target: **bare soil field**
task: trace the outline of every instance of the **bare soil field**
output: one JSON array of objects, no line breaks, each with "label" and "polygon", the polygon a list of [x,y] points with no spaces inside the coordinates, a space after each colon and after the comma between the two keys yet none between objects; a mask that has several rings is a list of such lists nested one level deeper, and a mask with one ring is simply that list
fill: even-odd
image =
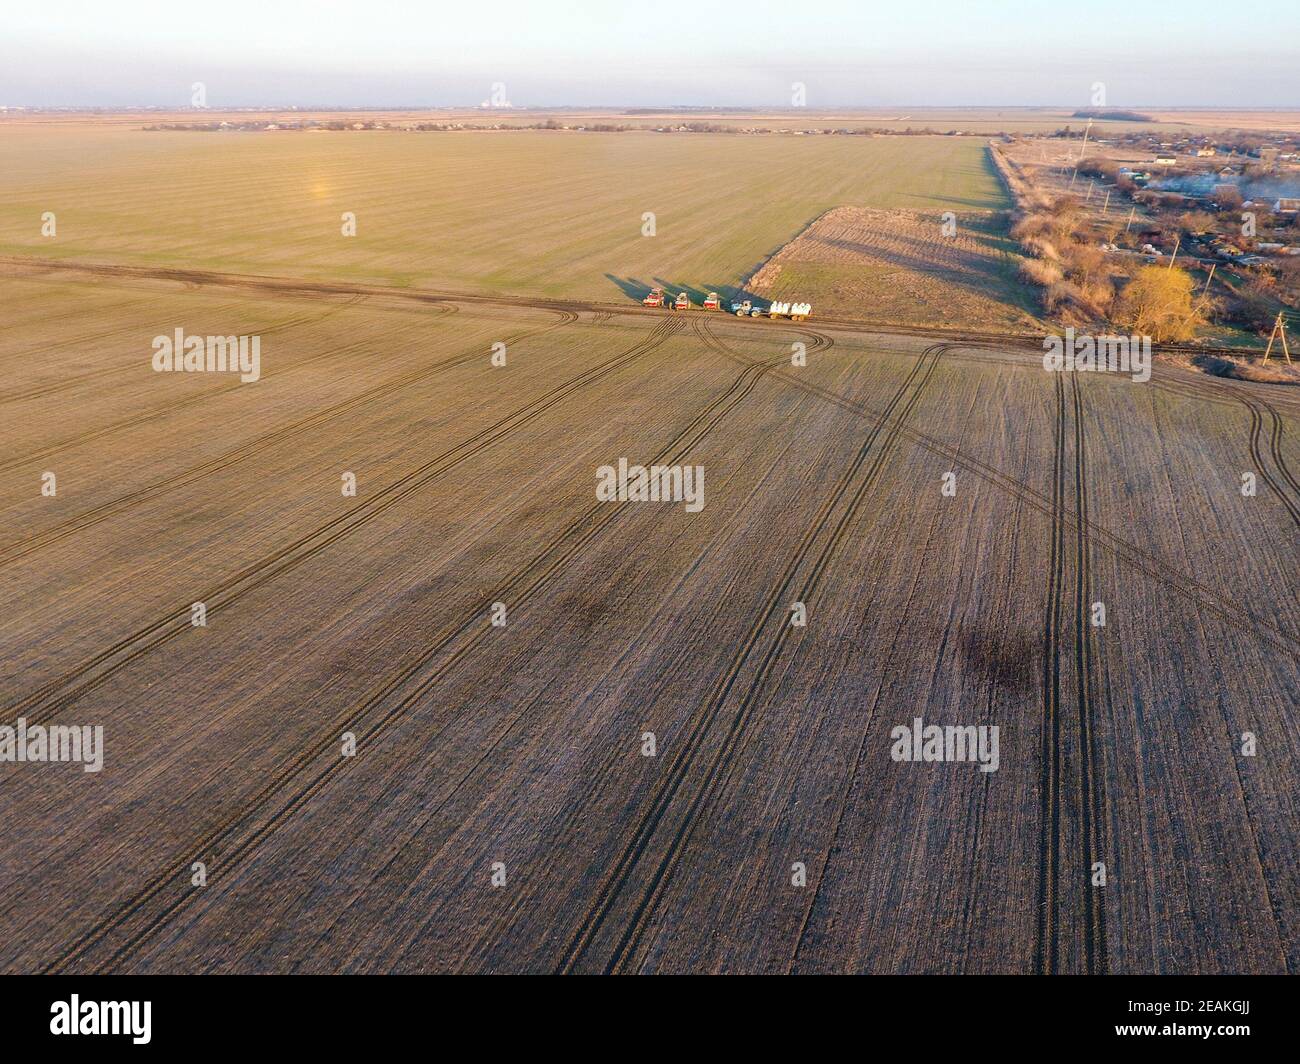
[{"label": "bare soil field", "polygon": [[[1146,385],[1103,374],[1047,374],[1035,353],[994,343],[605,306],[436,298],[411,290],[244,287],[222,280],[51,270],[9,262],[0,273],[3,540],[2,723],[103,725],[103,766],[0,762],[0,970],[164,972],[502,971],[1283,972],[1300,969],[1300,608],[1295,563],[1300,514],[1300,403],[1289,389],[1210,379],[1161,363]],[[152,371],[150,340],[180,324],[190,333],[260,333],[261,379]],[[618,461],[701,465],[705,505],[599,500],[596,469]],[[999,727],[1000,765],[895,760],[892,731],[920,717],[928,724]],[[934,246],[917,230],[907,285],[945,269],[976,277],[993,261],[989,245]],[[885,229],[855,215],[841,232],[885,260]]]},{"label": "bare soil field", "polygon": [[827,212],[764,264],[745,287],[768,299],[814,298],[816,312],[837,316],[1013,332],[1040,326],[1032,312],[1031,294],[1015,275],[1020,260],[1001,213],[953,212],[949,219],[941,212],[840,207]]}]

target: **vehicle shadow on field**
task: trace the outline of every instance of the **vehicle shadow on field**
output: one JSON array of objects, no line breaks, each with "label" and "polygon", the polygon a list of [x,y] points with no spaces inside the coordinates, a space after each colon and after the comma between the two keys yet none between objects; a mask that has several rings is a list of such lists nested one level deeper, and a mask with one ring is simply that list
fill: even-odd
[{"label": "vehicle shadow on field", "polygon": [[667,298],[672,300],[679,293],[685,292],[692,303],[698,306],[702,304],[709,293],[716,292],[725,308],[732,301],[740,301],[746,298],[754,298],[741,286],[723,284],[696,286],[672,281],[659,277],[654,277],[651,284],[632,278],[620,278],[615,275],[606,273],[606,278],[622,291],[624,295],[639,302],[654,288],[662,288]]},{"label": "vehicle shadow on field", "polygon": [[612,274],[606,273],[605,277],[621,290],[625,296],[638,301],[644,298],[651,290],[652,286],[641,281],[631,278],[620,278]]}]

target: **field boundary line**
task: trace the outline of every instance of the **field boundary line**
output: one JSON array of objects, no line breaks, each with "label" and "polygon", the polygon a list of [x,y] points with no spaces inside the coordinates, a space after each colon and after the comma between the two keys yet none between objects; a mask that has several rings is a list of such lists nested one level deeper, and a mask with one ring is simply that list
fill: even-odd
[{"label": "field boundary line", "polygon": [[[437,305],[462,304],[597,311],[628,316],[662,316],[662,313],[629,303],[442,290],[400,288],[396,286],[319,280],[250,273],[228,273],[171,267],[154,267],[10,255],[0,257],[0,266],[149,280],[168,280],[201,285],[247,288],[303,295],[360,293]],[[817,320],[826,327],[920,337],[959,344],[989,342],[1041,349],[1043,333],[998,333],[878,320],[825,316]],[[1169,343],[1158,343],[1151,345],[1157,354],[1218,354],[1250,358],[1259,357],[1259,352],[1252,349]],[[764,327],[761,323],[747,319],[753,327]]]}]

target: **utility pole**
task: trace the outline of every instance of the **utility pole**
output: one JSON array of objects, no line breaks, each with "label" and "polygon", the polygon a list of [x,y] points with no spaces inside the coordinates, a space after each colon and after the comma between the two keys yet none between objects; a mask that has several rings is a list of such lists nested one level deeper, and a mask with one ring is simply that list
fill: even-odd
[{"label": "utility pole", "polygon": [[1088,190],[1085,196],[1085,203],[1089,202],[1092,194],[1095,187],[1095,181],[1091,181],[1089,185]]},{"label": "utility pole", "polygon": [[1208,296],[1210,285],[1217,263],[1212,263],[1210,272],[1207,278],[1206,284],[1203,290],[1201,298],[1193,309],[1190,316],[1193,317],[1203,308],[1208,301]]},{"label": "utility pole", "polygon": [[1084,134],[1078,159],[1081,161],[1084,155],[1091,126],[1093,120],[1089,118]]},{"label": "utility pole", "polygon": [[1108,206],[1111,193],[1111,189],[1107,189],[1102,213],[1105,215],[1108,213]]},{"label": "utility pole", "polygon": [[1282,349],[1288,366],[1292,365],[1285,329],[1285,321],[1283,312],[1279,312],[1270,335],[1263,362],[1267,362],[1276,338],[1280,337]]},{"label": "utility pole", "polygon": [[1128,233],[1135,215],[1136,205],[1134,204],[1131,209],[1129,217],[1125,229],[1125,233]]},{"label": "utility pole", "polygon": [[1173,265],[1177,255],[1180,245],[1181,235],[1179,234],[1176,238],[1176,242],[1175,247],[1170,259],[1168,269],[1172,270]]}]

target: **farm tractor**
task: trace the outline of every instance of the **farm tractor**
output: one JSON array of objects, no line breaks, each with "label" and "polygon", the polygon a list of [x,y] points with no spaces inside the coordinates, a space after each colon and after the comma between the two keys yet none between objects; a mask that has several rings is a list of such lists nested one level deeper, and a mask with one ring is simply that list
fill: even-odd
[{"label": "farm tractor", "polygon": [[733,302],[731,305],[732,312],[738,317],[761,317],[763,312],[759,307],[754,306],[751,300],[746,300],[742,302]]}]

